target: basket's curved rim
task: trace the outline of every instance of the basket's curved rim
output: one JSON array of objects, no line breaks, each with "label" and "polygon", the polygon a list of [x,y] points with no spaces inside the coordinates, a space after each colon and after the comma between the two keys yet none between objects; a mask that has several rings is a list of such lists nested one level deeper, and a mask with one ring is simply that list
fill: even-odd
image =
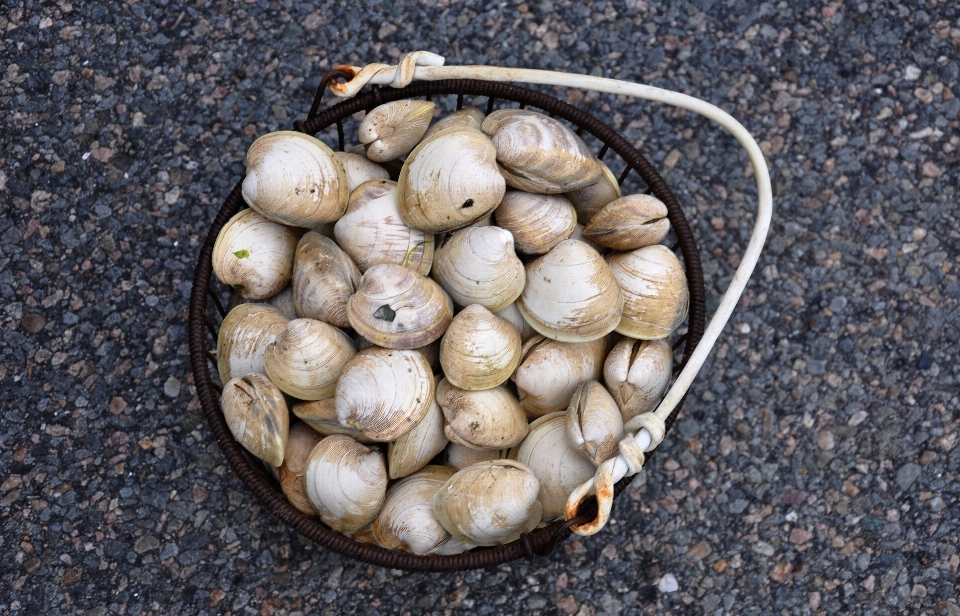
[{"label": "basket's curved rim", "polygon": [[[223,418],[210,376],[206,338],[207,327],[212,326],[206,315],[207,297],[210,292],[212,248],[220,229],[244,204],[239,183],[226,199],[210,228],[198,259],[191,297],[189,328],[191,360],[198,397],[220,447],[237,474],[258,499],[282,520],[302,534],[329,549],[364,562],[392,568],[429,571],[450,571],[480,568],[550,553],[557,542],[569,536],[571,523],[583,520],[557,521],[506,545],[479,549],[453,556],[418,556],[389,550],[358,542],[327,528],[315,518],[306,516],[292,507],[261,467],[251,463],[242,447],[236,443]],[[405,89],[372,90],[328,109],[300,125],[306,133],[314,133],[354,114],[391,100],[420,96],[447,95],[471,95],[502,99],[536,107],[587,130],[622,158],[630,169],[635,170],[665,204],[686,264],[691,297],[691,304],[682,365],[690,359],[703,332],[706,313],[702,269],[693,235],[676,198],[656,171],[636,149],[620,135],[589,114],[553,97],[519,86],[476,80],[445,80],[410,84]],[[591,503],[582,509],[584,519],[592,519]],[[617,495],[627,486],[629,480],[625,478],[616,485]],[[682,405],[682,399],[669,418],[668,428]]]}]

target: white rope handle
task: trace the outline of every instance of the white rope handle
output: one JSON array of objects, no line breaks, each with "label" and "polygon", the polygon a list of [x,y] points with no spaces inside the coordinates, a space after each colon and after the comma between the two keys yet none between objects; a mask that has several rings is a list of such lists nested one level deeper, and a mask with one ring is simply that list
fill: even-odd
[{"label": "white rope handle", "polygon": [[661,426],[686,393],[710,352],[737,304],[759,259],[772,217],[772,193],[769,171],[759,146],[747,130],[734,118],[718,107],[691,96],[650,86],[606,78],[539,70],[482,66],[443,66],[444,58],[428,52],[414,52],[403,57],[398,66],[374,64],[362,69],[354,67],[336,67],[352,69],[356,76],[348,82],[330,86],[336,96],[352,97],[367,83],[404,87],[414,80],[475,79],[499,82],[518,82],[576,88],[621,95],[663,103],[691,111],[718,124],[731,134],[745,150],[754,172],[758,194],[757,216],[751,238],[734,275],[698,345],[680,374],[655,411],[635,418],[626,424],[627,437],[621,442],[620,455],[602,464],[593,478],[576,489],[568,500],[565,514],[568,519],[574,517],[581,502],[594,493],[598,497],[598,517],[590,523],[572,527],[577,534],[588,535],[598,532],[607,521],[613,500],[613,485],[623,477],[637,473],[644,463],[643,453],[656,449],[663,437]]}]

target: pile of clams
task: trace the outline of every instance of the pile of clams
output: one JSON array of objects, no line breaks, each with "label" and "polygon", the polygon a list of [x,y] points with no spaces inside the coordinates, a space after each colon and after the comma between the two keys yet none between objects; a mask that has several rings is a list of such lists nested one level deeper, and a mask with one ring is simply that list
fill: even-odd
[{"label": "pile of clams", "polygon": [[643,194],[623,196],[613,174],[564,123],[533,111],[509,109],[488,114],[466,107],[437,121],[433,102],[403,99],[372,109],[360,125],[358,148],[336,153],[311,135],[284,131],[263,135],[249,148],[242,196],[249,206],[224,225],[213,250],[216,277],[236,290],[219,332],[217,356],[225,420],[239,443],[273,470],[293,507],[358,540],[417,554],[456,554],[475,547],[504,544],[562,515],[568,495],[616,453],[627,420],[656,408],[670,381],[673,355],[667,336],[687,318],[688,290],[681,261],[661,243],[670,228],[665,205]]}]

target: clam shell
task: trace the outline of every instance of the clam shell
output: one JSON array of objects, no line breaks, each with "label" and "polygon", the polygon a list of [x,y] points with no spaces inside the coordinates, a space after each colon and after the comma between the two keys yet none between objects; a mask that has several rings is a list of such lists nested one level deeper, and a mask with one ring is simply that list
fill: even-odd
[{"label": "clam shell", "polygon": [[512,378],[517,387],[520,401],[527,414],[533,418],[566,409],[575,391],[582,383],[600,378],[608,346],[607,340],[603,339],[582,343],[567,343],[536,336],[524,343],[521,362]]},{"label": "clam shell", "polygon": [[266,376],[254,373],[243,377],[230,380],[224,387],[220,402],[226,422],[235,439],[252,454],[275,468],[282,464],[289,431],[289,418],[287,406],[282,393]]},{"label": "clam shell", "polygon": [[496,164],[496,150],[488,137],[479,131],[467,129],[443,131],[420,143],[405,161],[398,181],[400,215],[409,226],[430,233],[456,229],[470,224],[490,213],[501,202],[507,186]]},{"label": "clam shell", "polygon": [[347,152],[333,152],[332,157],[342,165],[347,180],[348,192],[352,192],[356,188],[366,182],[376,180],[390,180],[390,174],[385,168],[370,160],[364,155]]},{"label": "clam shell", "polygon": [[664,339],[639,341],[631,338],[624,338],[613,347],[604,364],[604,379],[612,396],[620,410],[624,423],[638,415],[655,410],[667,389],[672,376],[673,353],[670,343]]},{"label": "clam shell", "polygon": [[427,466],[422,470],[397,482],[388,490],[383,507],[373,524],[373,532],[378,543],[384,548],[409,552],[420,555],[432,553],[445,543],[450,536],[437,520],[433,513],[433,499],[437,491],[456,471],[452,468],[440,466]]},{"label": "clam shell", "polygon": [[345,435],[333,435],[325,438],[313,449],[308,462],[306,474],[307,492],[311,502],[325,524],[337,531],[355,533],[374,521],[385,499],[388,480],[383,455],[378,450],[362,445]]},{"label": "clam shell", "polygon": [[259,137],[250,147],[247,153],[247,172],[242,184],[242,196],[247,204],[267,218],[286,225],[309,228],[338,219],[345,209],[349,192],[346,176],[342,166],[333,157],[333,151],[322,142],[311,136],[293,131],[278,131]]},{"label": "clam shell", "polygon": [[508,458],[509,449],[478,449],[464,446],[456,443],[450,442],[447,446],[444,452],[444,459],[446,464],[460,470],[477,463],[482,462]]},{"label": "clam shell", "polygon": [[429,410],[434,398],[434,385],[433,374],[425,357],[415,350],[398,350],[370,347],[358,353],[344,368],[336,389],[336,411],[341,424],[361,430],[371,440],[384,442],[391,441],[410,431],[422,420]]},{"label": "clam shell", "polygon": [[366,437],[361,431],[354,428],[344,426],[340,424],[336,411],[336,401],[334,397],[321,400],[313,401],[299,401],[294,403],[291,409],[294,415],[310,426],[312,430],[322,435],[327,436],[335,434],[344,434],[350,436],[362,444],[371,444],[376,442]]},{"label": "clam shell", "polygon": [[227,312],[232,311],[235,307],[245,304],[256,303],[268,305],[277,309],[285,316],[291,319],[297,318],[296,310],[294,305],[293,292],[292,286],[289,285],[280,292],[264,300],[255,301],[244,298],[240,291],[234,291],[231,295],[230,300],[227,306]]},{"label": "clam shell", "polygon": [[264,304],[242,304],[230,310],[220,326],[217,344],[217,364],[221,382],[225,383],[232,379],[241,377],[251,373],[258,373],[266,375],[263,358],[266,349],[286,327],[290,319],[274,307]]},{"label": "clam shell", "polygon": [[363,184],[351,193],[346,212],[333,228],[338,244],[354,261],[362,273],[375,264],[385,263],[403,265],[425,276],[429,273],[433,261],[434,247],[434,236],[407,226],[399,215],[397,183],[386,180],[376,180]]},{"label": "clam shell", "polygon": [[305,480],[307,463],[313,448],[324,437],[304,422],[297,422],[290,427],[288,439],[283,458],[283,462],[277,470],[278,478],[282,489],[291,505],[303,513],[310,515],[317,515],[307,494]]},{"label": "clam shell", "polygon": [[454,387],[446,378],[437,383],[436,392],[436,400],[442,410],[447,423],[444,429],[447,438],[451,441],[467,447],[486,449],[504,449],[518,444],[527,435],[527,421],[520,403],[506,387],[500,386],[481,391],[468,391]]},{"label": "clam shell", "polygon": [[622,196],[618,181],[606,164],[600,161],[601,173],[597,180],[593,183],[565,194],[577,212],[578,224],[587,225],[595,214],[608,204]]},{"label": "clam shell", "polygon": [[614,275],[599,254],[584,243],[576,240],[565,240],[545,255],[526,265],[527,283],[516,303],[525,320],[538,332],[552,339],[572,342],[596,340],[611,332],[620,323],[624,300]]},{"label": "clam shell", "polygon": [[213,271],[219,280],[241,292],[244,298],[256,301],[266,299],[280,292],[287,284],[292,276],[294,252],[302,232],[268,220],[253,210],[245,209],[232,217],[221,230],[214,245],[212,256]]},{"label": "clam shell", "polygon": [[618,454],[618,444],[624,437],[624,423],[617,403],[608,391],[598,381],[589,381],[578,387],[571,399],[566,415],[567,441],[597,467],[604,462]]},{"label": "clam shell", "polygon": [[337,381],[345,365],[357,353],[354,344],[341,330],[321,321],[300,318],[290,321],[283,332],[279,334],[274,342],[268,346],[264,355],[264,365],[268,376],[282,391],[300,400],[320,400],[334,396]]},{"label": "clam shell", "polygon": [[521,338],[521,342],[525,342],[538,333],[525,320],[519,310],[515,302],[510,304],[498,311],[493,313],[497,316],[503,318],[510,322],[517,330]]},{"label": "clam shell", "polygon": [[360,279],[360,273],[352,260],[334,241],[315,232],[309,232],[302,237],[297,247],[294,264],[293,287],[294,303],[298,316],[323,321],[337,327],[349,327],[346,311],[346,303],[355,291]]},{"label": "clam shell", "polygon": [[686,319],[689,305],[689,293],[686,277],[681,262],[669,249],[661,245],[652,245],[626,253],[611,255],[606,258],[611,271],[623,293],[624,299],[622,319],[616,328],[617,332],[632,338],[643,339],[664,338]]},{"label": "clam shell", "polygon": [[499,460],[475,464],[458,472],[441,486],[434,497],[433,504],[434,515],[440,523],[454,538],[476,545],[496,545],[508,543],[533,530],[540,521],[542,508],[538,499],[539,481],[528,467],[512,460]]},{"label": "clam shell", "polygon": [[423,136],[423,140],[428,139],[438,132],[453,129],[469,129],[479,131],[485,118],[485,114],[475,107],[464,107],[435,122],[427,131]]},{"label": "clam shell", "polygon": [[506,320],[494,315],[483,306],[472,304],[456,315],[442,339],[440,349],[440,363],[447,379],[458,388],[469,390],[482,390],[492,388],[506,381],[514,371],[520,360],[521,342],[519,332]]},{"label": "clam shell", "polygon": [[542,521],[553,520],[563,516],[567,500],[574,489],[595,475],[596,467],[588,460],[567,439],[566,412],[558,412],[543,416],[531,423],[528,436],[515,451],[515,460],[529,467],[539,481],[540,486],[538,496],[542,509]]},{"label": "clam shell", "polygon": [[568,192],[595,182],[602,170],[599,162],[582,140],[564,124],[557,120],[533,111],[514,109],[503,109],[490,114],[483,122],[482,131],[490,136],[496,149],[496,157],[508,186],[531,193],[550,194]]},{"label": "clam shell", "polygon": [[427,413],[415,427],[388,444],[388,450],[387,454],[389,475],[390,479],[398,479],[409,475],[419,470],[426,465],[448,445],[448,440],[444,433],[444,417],[439,405],[432,399]]},{"label": "clam shell", "polygon": [[379,264],[371,267],[363,275],[357,291],[347,304],[347,313],[351,325],[358,333],[378,346],[390,348],[414,349],[427,345],[440,337],[448,326],[453,316],[453,305],[450,298],[437,283],[401,265]]},{"label": "clam shell", "polygon": [[501,310],[516,300],[525,287],[526,275],[523,264],[515,254],[512,234],[507,230],[491,226],[487,227],[471,227],[452,234],[437,250],[435,255],[433,276],[450,295],[454,302],[461,306],[479,304],[492,311]]},{"label": "clam shell", "polygon": [[519,191],[508,191],[494,213],[497,225],[511,232],[517,249],[528,254],[544,254],[573,233],[576,223],[576,213],[569,201],[560,195],[549,195],[535,194]]},{"label": "clam shell", "polygon": [[666,205],[655,197],[643,194],[637,194],[620,198],[608,204],[594,216],[584,230],[585,236],[605,246],[622,251],[628,251],[659,243],[666,235],[670,227]]},{"label": "clam shell", "polygon": [[430,123],[435,105],[429,101],[410,99],[389,102],[379,106],[368,112],[359,126],[359,139],[366,149],[366,155],[371,161],[380,162],[395,160],[409,153],[423,137]]}]

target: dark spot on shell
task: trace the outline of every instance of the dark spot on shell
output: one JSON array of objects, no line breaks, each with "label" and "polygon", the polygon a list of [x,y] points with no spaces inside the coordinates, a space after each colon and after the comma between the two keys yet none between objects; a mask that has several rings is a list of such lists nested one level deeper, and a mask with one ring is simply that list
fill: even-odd
[{"label": "dark spot on shell", "polygon": [[396,316],[396,312],[388,305],[385,304],[380,306],[373,314],[374,318],[382,320],[385,320],[389,322],[393,322]]},{"label": "dark spot on shell", "polygon": [[474,204],[474,200],[472,199],[467,199],[463,204],[461,207],[464,208],[469,208],[473,206]]}]

